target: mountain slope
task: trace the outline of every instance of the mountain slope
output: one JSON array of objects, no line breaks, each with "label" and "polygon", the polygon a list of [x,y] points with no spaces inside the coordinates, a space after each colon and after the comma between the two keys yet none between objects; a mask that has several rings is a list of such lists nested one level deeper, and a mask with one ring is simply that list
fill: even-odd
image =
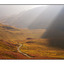
[{"label": "mountain slope", "polygon": [[49,27],[49,26],[53,21],[58,14],[61,10],[63,6],[64,5],[59,6],[61,5],[50,5],[52,6],[48,6],[46,10],[39,15],[36,19],[37,20],[35,20],[30,24],[28,28],[31,29],[45,29]]},{"label": "mountain slope", "polygon": [[2,23],[9,25],[14,26],[18,28],[26,28],[36,19],[38,15],[46,9],[47,8],[42,6],[40,7],[34,8],[27,11],[24,11],[16,15],[14,15],[8,18],[2,19],[0,22],[2,21]]},{"label": "mountain slope", "polygon": [[27,36],[30,37],[28,36],[30,31],[27,29],[18,29],[14,27],[12,27],[8,25],[6,25],[0,24],[0,39],[9,40],[22,40],[26,38]]},{"label": "mountain slope", "polygon": [[2,40],[0,40],[0,59],[27,59],[25,58],[29,59],[27,57],[22,55],[23,54],[18,53],[17,48],[18,44],[13,44],[13,43]]},{"label": "mountain slope", "polygon": [[64,6],[58,15],[53,22],[48,29],[44,34],[42,37],[43,38],[48,38],[49,40],[49,45],[56,47],[63,48],[64,50]]},{"label": "mountain slope", "polygon": [[[43,33],[47,30],[43,29],[35,29],[37,30],[33,29],[35,30],[21,29],[17,29],[17,28],[6,25],[0,24],[0,59],[63,59],[64,57],[63,53],[64,55],[64,50],[58,49],[55,48],[55,49],[51,47],[48,46],[48,41],[50,40],[46,39],[42,39],[40,38],[42,34],[45,34]],[[26,54],[30,56],[31,57],[33,58],[26,57],[28,56],[24,55]],[[23,52],[24,54],[22,54]]]},{"label": "mountain slope", "polygon": [[[22,54],[18,52],[17,48],[19,47],[19,43],[22,43],[22,41],[21,41],[23,38],[24,37],[23,30],[17,29],[17,28],[6,25],[0,24],[0,59],[29,59],[29,58]],[[23,34],[23,35],[22,36],[22,34]]]},{"label": "mountain slope", "polygon": [[[10,26],[0,24],[0,39],[6,39],[4,40],[12,39],[16,39],[18,38],[21,36],[16,33],[14,32],[19,32],[20,30]],[[18,36],[19,36],[19,37],[18,37]]]}]

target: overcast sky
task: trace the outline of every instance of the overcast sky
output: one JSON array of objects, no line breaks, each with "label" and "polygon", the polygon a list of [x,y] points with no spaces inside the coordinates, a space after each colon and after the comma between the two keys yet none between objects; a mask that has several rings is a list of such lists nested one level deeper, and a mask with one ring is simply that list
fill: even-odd
[{"label": "overcast sky", "polygon": [[48,5],[0,5],[0,18],[5,16],[9,16],[12,15],[17,14],[25,10],[28,10],[36,7],[43,6],[44,7]]}]

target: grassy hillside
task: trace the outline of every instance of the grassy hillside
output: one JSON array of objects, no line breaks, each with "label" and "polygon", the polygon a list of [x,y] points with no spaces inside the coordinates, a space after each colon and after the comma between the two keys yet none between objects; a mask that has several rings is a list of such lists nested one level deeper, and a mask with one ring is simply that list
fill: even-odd
[{"label": "grassy hillside", "polygon": [[0,28],[0,39],[10,40],[11,39],[12,40],[17,39],[21,39],[19,38],[23,36],[21,35],[19,35],[23,33],[22,32],[19,34],[20,30],[13,27],[12,27],[6,25],[2,25],[1,23]]},{"label": "grassy hillside", "polygon": [[[29,38],[33,39],[31,38],[36,38],[36,33],[38,34],[39,32],[39,30],[36,30],[38,31],[34,33],[34,31],[33,30],[23,29],[17,29],[17,28],[6,25],[4,25],[0,24],[0,53],[1,51],[0,55],[0,59],[27,59],[25,58],[29,59],[29,58],[19,53],[17,49],[19,47],[19,43],[25,43],[23,42],[27,39],[31,39]],[[43,33],[45,31],[44,29]],[[38,35],[38,36],[39,36],[40,35]]]},{"label": "grassy hillside", "polygon": [[13,44],[9,42],[2,40],[0,40],[0,59],[27,59],[25,58],[29,59],[28,58],[19,53],[18,54],[17,48],[18,44]]},{"label": "grassy hillside", "polygon": [[33,56],[33,59],[64,59],[64,50],[59,48],[56,48],[48,46],[48,42],[49,44],[48,39],[32,39],[23,41],[24,43],[22,48],[21,46],[21,51],[30,55],[31,56]]},{"label": "grassy hillside", "polygon": [[[44,29],[31,29],[33,30],[25,29],[18,29],[14,27],[9,26],[0,24],[0,59],[64,59],[64,50],[59,48],[56,48],[48,46],[49,42],[49,40],[45,38],[46,39],[41,39],[41,36],[47,31]],[[21,46],[19,50],[24,53],[28,54],[29,55],[33,57],[31,58],[29,58],[21,53],[17,50],[21,43],[22,44],[23,44],[22,48]]]},{"label": "grassy hillside", "polygon": [[[43,33],[44,31],[45,33],[45,29],[43,30],[38,29],[40,30],[34,30],[22,29],[18,29],[14,27],[9,26],[0,24],[0,39],[11,40],[22,40],[27,38],[40,38],[40,37]],[[37,35],[38,33],[39,35]],[[40,33],[41,34],[39,34],[39,33]],[[37,36],[38,37],[36,37],[36,36]]]}]

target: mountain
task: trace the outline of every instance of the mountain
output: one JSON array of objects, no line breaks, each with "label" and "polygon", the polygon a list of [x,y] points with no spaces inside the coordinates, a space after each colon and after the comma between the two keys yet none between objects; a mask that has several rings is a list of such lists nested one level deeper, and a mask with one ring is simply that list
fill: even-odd
[{"label": "mountain", "polygon": [[14,15],[10,17],[2,19],[0,22],[2,21],[3,24],[5,24],[17,27],[18,28],[27,28],[34,20],[35,19],[36,19],[38,15],[46,9],[47,8],[42,6],[40,7],[34,8],[27,11],[24,11],[16,15]]},{"label": "mountain", "polygon": [[63,48],[64,50],[64,6],[61,11],[60,11],[58,15],[55,19],[51,24],[49,28],[47,30],[42,37],[43,38],[48,38],[49,40],[49,45],[56,47]]},{"label": "mountain", "polygon": [[[7,41],[8,40],[14,41],[15,40],[22,40],[26,38],[27,34],[29,31],[27,29],[23,30],[25,29],[20,29],[7,25],[0,24],[0,39],[3,39]],[[29,37],[29,36],[28,35],[28,37]]]},{"label": "mountain", "polygon": [[49,26],[58,14],[62,8],[64,6],[62,5],[51,5],[50,7],[50,5],[44,10],[46,11],[44,11],[31,23],[28,28],[31,29],[45,29],[49,27]]},{"label": "mountain", "polygon": [[4,18],[0,19],[0,23],[3,23],[4,24],[13,26],[17,19],[23,15],[25,11],[21,12],[20,14],[10,15],[12,16],[7,16]]},{"label": "mountain", "polygon": [[[11,39],[15,39],[19,38],[21,36],[19,34],[17,35],[18,34],[14,32],[18,32],[20,30],[13,27],[5,25],[0,24],[0,39],[4,39],[7,40]],[[17,36],[19,35],[19,37]]]}]

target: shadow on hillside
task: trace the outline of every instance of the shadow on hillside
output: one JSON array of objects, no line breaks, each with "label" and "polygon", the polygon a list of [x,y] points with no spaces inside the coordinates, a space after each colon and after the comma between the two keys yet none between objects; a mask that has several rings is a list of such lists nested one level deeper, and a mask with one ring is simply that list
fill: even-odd
[{"label": "shadow on hillside", "polygon": [[55,48],[64,49],[64,39],[48,39],[48,44],[49,42],[48,46],[55,47]]},{"label": "shadow on hillside", "polygon": [[42,37],[43,38],[47,38],[48,40],[48,45],[54,47],[64,49],[64,6],[61,11],[60,11],[58,15],[55,19],[47,30]]}]

